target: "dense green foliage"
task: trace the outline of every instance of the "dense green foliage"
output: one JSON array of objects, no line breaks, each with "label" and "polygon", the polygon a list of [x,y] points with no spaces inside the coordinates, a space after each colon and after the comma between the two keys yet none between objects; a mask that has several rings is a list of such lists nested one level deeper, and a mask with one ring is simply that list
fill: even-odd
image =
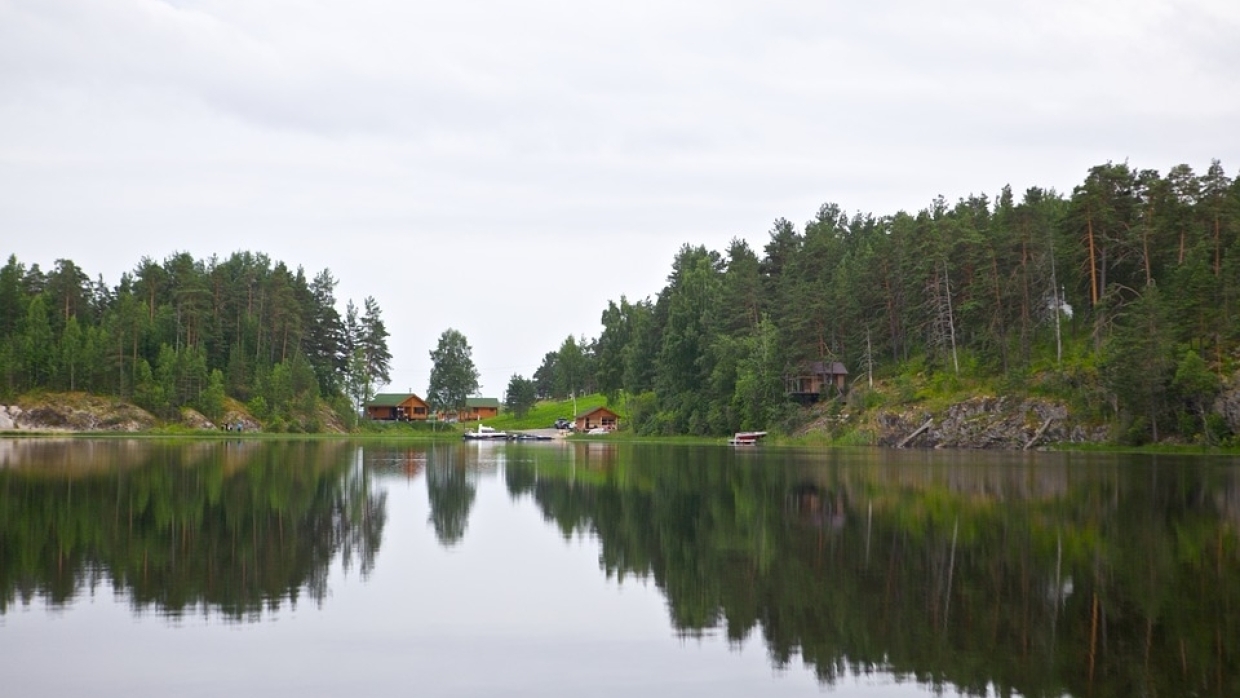
[{"label": "dense green foliage", "polygon": [[524,418],[537,402],[535,382],[515,374],[511,378],[505,393],[504,405],[506,410],[510,411],[519,419]]},{"label": "dense green foliage", "polygon": [[[1201,177],[1182,164],[1165,175],[1112,163],[1094,167],[1069,196],[1032,187],[1018,199],[1006,186],[995,199],[975,194],[951,204],[940,197],[918,213],[852,214],[827,203],[801,229],[785,219],[776,220],[761,257],[742,240],[734,240],[723,254],[685,244],[674,259],[666,287],[652,300],[610,302],[602,314],[602,334],[586,346],[587,386],[614,397],[626,395],[629,424],[646,433],[720,433],[777,426],[788,412],[786,382],[813,362],[843,362],[853,381],[913,374],[948,386],[963,379],[987,379],[1009,392],[1041,392],[1069,399],[1088,414],[1122,422],[1134,442],[1171,435],[1212,440],[1221,435],[1204,413],[1221,384],[1200,374],[1226,375],[1233,371],[1240,333],[1240,189],[1216,160]],[[567,348],[549,354],[535,377],[541,394],[562,394],[566,386],[555,378]]]},{"label": "dense green foliage", "polygon": [[345,320],[336,309],[335,280],[328,269],[310,278],[262,255],[242,251],[224,259],[197,260],[185,253],[174,254],[160,264],[146,257],[114,287],[91,278],[73,262],[62,258],[46,273],[36,264],[28,267],[12,255],[0,270],[0,399],[35,390],[84,391],[128,398],[162,418],[175,418],[180,407],[194,407],[212,419],[220,419],[226,395],[243,402],[272,429],[319,429],[315,411],[321,398],[335,405],[341,414],[351,414],[345,396],[360,404],[388,379],[390,356],[379,305],[367,297],[361,317],[350,300]]},{"label": "dense green foliage", "polygon": [[464,335],[457,330],[450,328],[442,333],[435,349],[430,352],[432,367],[429,381],[427,401],[433,411],[440,412],[460,412],[466,408],[466,399],[478,391],[479,385],[479,374],[472,360],[472,349]]}]

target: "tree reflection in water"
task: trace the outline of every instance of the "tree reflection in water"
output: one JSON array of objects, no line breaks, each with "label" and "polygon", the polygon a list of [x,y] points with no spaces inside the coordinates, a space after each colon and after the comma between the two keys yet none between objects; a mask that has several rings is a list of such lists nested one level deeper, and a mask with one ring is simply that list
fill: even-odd
[{"label": "tree reflection in water", "polygon": [[773,451],[768,456],[740,455],[727,450],[635,445],[594,468],[572,458],[507,464],[507,483],[513,497],[530,496],[565,536],[579,531],[598,536],[602,546],[601,565],[607,576],[652,578],[667,598],[672,624],[688,636],[723,630],[734,643],[759,632],[776,667],[801,658],[825,684],[878,671],[974,695],[1018,693],[1025,696],[1240,695],[1240,549],[1236,530],[1240,485],[1235,469],[1211,468],[1199,461],[1153,462],[1147,459],[1047,455],[995,464],[976,456],[880,452],[811,454]]},{"label": "tree reflection in water", "polygon": [[368,443],[364,449],[346,442],[212,442],[94,441],[69,447],[50,441],[26,442],[17,454],[11,442],[0,441],[0,613],[37,598],[58,606],[107,582],[136,607],[177,615],[199,609],[240,620],[306,597],[322,601],[334,556],[365,574],[373,567],[388,512],[371,479],[384,471],[426,480],[431,511],[428,525],[445,548],[463,542],[485,472],[501,470],[510,498],[530,501],[563,538],[597,537],[601,572],[613,580],[650,579],[666,599],[671,625],[684,636],[723,634],[734,644],[758,638],[778,668],[803,661],[825,685],[876,673],[962,693],[1037,696],[1240,695],[1240,470],[1205,461],[1055,454],[1005,456],[883,451],[813,451],[593,443],[483,447]]},{"label": "tree reflection in water", "polygon": [[386,519],[385,495],[373,489],[366,473],[354,459],[357,450],[345,443],[244,441],[162,442],[139,440],[90,442],[88,449],[76,441],[16,440],[3,442],[2,460],[11,467],[0,469],[0,613],[7,613],[18,600],[25,605],[39,598],[54,606],[71,604],[79,594],[107,582],[139,611],[153,608],[172,617],[197,610],[231,619],[254,619],[286,602],[293,606],[304,596],[321,603],[326,593],[330,562],[339,554],[346,569],[356,565],[363,576],[372,570]]},{"label": "tree reflection in water", "polygon": [[439,543],[445,547],[451,547],[461,542],[466,532],[468,521],[476,496],[476,467],[468,467],[461,451],[455,448],[441,448],[435,450],[427,468],[427,488],[431,512],[429,518]]}]

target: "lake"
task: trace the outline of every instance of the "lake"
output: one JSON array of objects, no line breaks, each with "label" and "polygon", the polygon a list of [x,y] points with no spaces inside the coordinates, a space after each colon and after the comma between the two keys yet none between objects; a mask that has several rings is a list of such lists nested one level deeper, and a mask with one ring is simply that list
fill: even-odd
[{"label": "lake", "polygon": [[1232,458],[776,448],[605,443],[429,443],[404,441],[76,439],[0,439],[0,663],[5,696],[782,696],[831,694],[843,696],[1240,696],[1240,469]]}]

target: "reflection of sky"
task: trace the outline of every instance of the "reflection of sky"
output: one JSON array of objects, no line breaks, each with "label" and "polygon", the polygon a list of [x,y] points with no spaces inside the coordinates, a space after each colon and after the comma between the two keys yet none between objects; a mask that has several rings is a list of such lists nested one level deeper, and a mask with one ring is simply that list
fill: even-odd
[{"label": "reflection of sky", "polygon": [[[191,616],[172,622],[153,614],[133,618],[125,599],[115,600],[108,584],[80,597],[69,610],[47,611],[38,603],[0,618],[0,659],[7,695],[178,696],[470,696],[474,695],[583,696],[738,696],[817,695],[823,692],[812,671],[795,662],[783,671],[773,670],[759,636],[732,648],[723,637],[679,639],[669,623],[664,598],[651,582],[630,578],[620,585],[599,570],[597,541],[580,536],[567,541],[542,516],[528,496],[513,503],[503,485],[501,472],[483,467],[465,539],[447,550],[438,544],[430,525],[425,477],[383,476],[379,486],[388,489],[388,518],[375,568],[366,581],[334,564],[329,593],[320,608],[308,601],[270,613],[259,623],[228,623],[215,617]],[[880,675],[843,680],[830,688],[833,695],[894,697],[930,694],[928,689]]]}]

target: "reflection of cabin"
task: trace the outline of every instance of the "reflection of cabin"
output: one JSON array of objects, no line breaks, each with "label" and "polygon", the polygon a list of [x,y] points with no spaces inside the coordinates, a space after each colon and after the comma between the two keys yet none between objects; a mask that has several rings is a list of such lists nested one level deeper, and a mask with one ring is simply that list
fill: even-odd
[{"label": "reflection of cabin", "polygon": [[471,397],[466,399],[465,404],[465,408],[458,413],[458,420],[462,422],[471,421],[477,421],[498,416],[500,405],[498,398],[491,398]]},{"label": "reflection of cabin", "polygon": [[428,419],[429,413],[429,408],[426,402],[416,395],[411,393],[379,393],[365,405],[366,417],[373,420],[396,421],[420,421]]},{"label": "reflection of cabin", "polygon": [[587,432],[592,429],[601,428],[609,432],[617,430],[619,423],[619,415],[605,406],[600,406],[585,411],[577,415],[575,419],[576,430],[580,433]]},{"label": "reflection of cabin", "polygon": [[823,396],[843,393],[846,387],[847,369],[839,362],[813,362],[803,366],[800,373],[786,378],[786,391],[793,400],[804,403],[815,403]]}]

